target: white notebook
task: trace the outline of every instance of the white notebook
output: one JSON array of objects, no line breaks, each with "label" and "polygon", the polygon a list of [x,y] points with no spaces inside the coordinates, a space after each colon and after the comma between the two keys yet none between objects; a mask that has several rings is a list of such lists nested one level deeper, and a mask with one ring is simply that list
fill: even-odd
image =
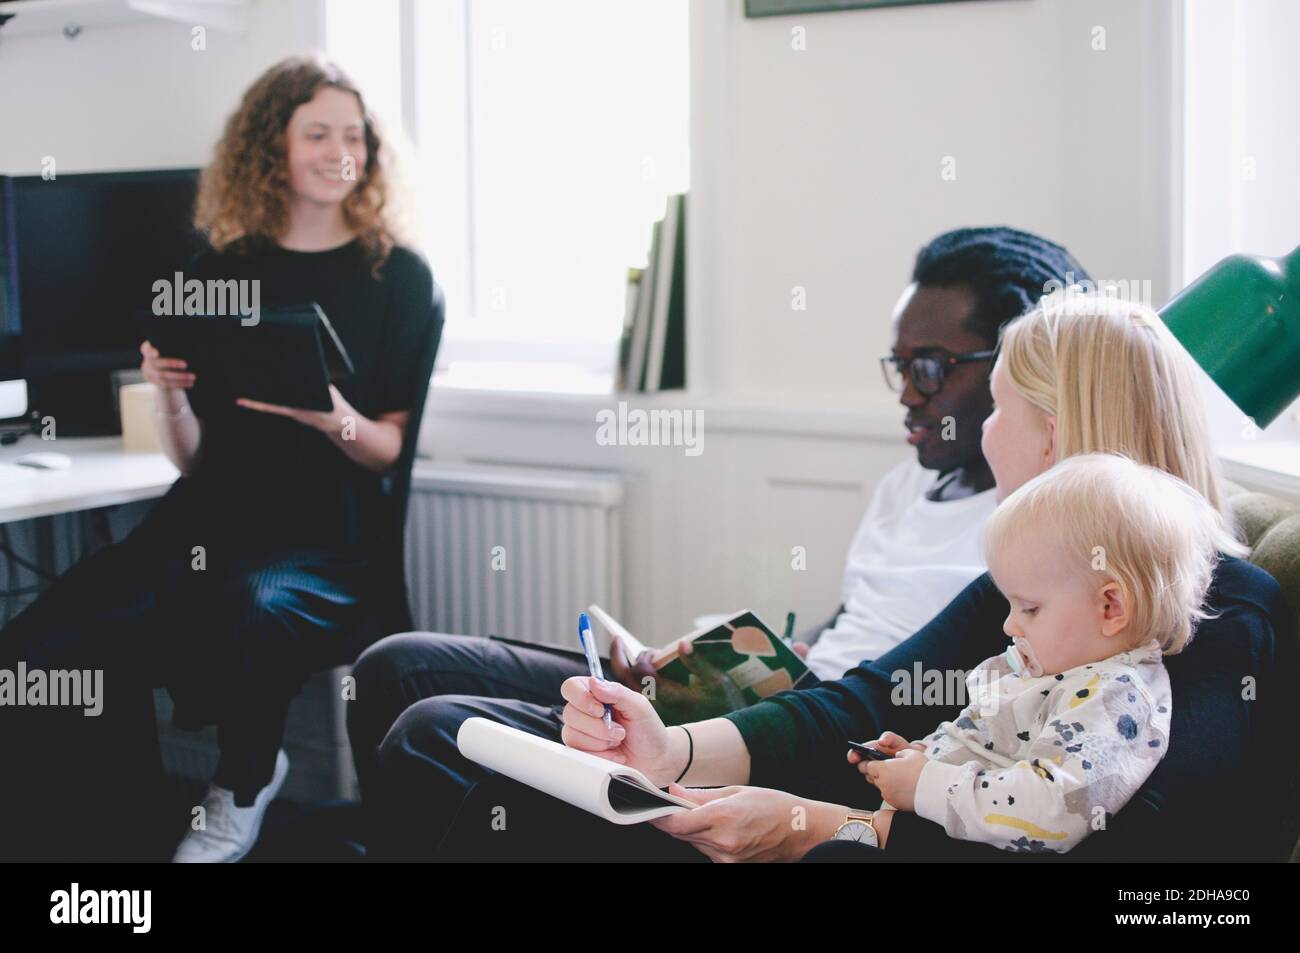
[{"label": "white notebook", "polygon": [[660,790],[639,771],[484,718],[474,717],[462,723],[457,736],[458,750],[467,758],[488,768],[614,823],[624,825],[640,823],[696,806],[690,802]]}]

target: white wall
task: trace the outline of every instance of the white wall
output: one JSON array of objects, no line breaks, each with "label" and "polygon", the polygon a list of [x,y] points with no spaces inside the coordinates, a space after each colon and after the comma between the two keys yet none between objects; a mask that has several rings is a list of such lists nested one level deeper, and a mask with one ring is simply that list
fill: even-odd
[{"label": "white wall", "polygon": [[[1105,0],[995,0],[745,20],[740,0],[693,5],[697,33],[711,38],[693,59],[697,115],[693,190],[718,189],[696,241],[714,245],[707,287],[696,288],[703,309],[706,376],[715,386],[745,395],[778,393],[832,399],[885,399],[874,360],[888,345],[888,315],[921,245],[936,233],[961,225],[1006,224],[1037,231],[1065,244],[1096,277],[1151,280],[1155,299],[1162,303],[1169,286],[1171,4]],[[791,310],[791,287],[807,288],[807,311]],[[956,181],[939,177],[944,156],[956,158]],[[792,29],[805,29],[806,50],[792,50]],[[1093,51],[1093,27],[1105,28],[1105,51]]]},{"label": "white wall", "polygon": [[72,41],[58,33],[6,36],[0,33],[0,174],[29,174],[41,171],[42,156],[53,156],[60,172],[191,166],[206,164],[226,118],[247,86],[263,70],[282,57],[318,47],[321,25],[319,5],[313,0],[260,0],[254,5],[251,29],[242,36],[207,30],[207,50],[192,50],[190,25],[162,20],[87,28]]}]

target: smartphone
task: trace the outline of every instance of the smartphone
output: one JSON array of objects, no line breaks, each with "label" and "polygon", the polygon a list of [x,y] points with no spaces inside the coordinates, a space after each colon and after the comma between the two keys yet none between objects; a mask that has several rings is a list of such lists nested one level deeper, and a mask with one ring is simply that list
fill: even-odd
[{"label": "smartphone", "polygon": [[868,760],[889,760],[893,757],[875,748],[869,747],[865,744],[851,741],[847,743],[852,750],[856,751]]}]

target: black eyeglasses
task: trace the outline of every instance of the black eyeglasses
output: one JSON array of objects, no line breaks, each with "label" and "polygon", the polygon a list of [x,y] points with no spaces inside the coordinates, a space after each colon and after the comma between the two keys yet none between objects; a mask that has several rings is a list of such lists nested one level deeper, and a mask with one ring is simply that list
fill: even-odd
[{"label": "black eyeglasses", "polygon": [[932,397],[943,388],[946,368],[959,364],[990,359],[996,355],[996,350],[983,350],[963,354],[946,356],[934,355],[921,356],[908,359],[891,356],[881,357],[880,362],[887,386],[896,393],[903,393],[908,376],[920,394]]}]

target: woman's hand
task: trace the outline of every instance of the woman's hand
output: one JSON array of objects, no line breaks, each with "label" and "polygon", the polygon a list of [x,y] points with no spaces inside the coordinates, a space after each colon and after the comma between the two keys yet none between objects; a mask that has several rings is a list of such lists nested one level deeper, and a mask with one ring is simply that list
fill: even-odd
[{"label": "woman's hand", "polygon": [[358,415],[343,397],[335,385],[329,384],[329,391],[332,402],[331,410],[317,411],[272,404],[245,398],[239,398],[235,401],[239,406],[252,410],[284,416],[332,436],[336,433],[343,433],[346,417],[351,416],[355,419]]},{"label": "woman's hand", "polygon": [[[661,787],[677,777],[685,766],[686,750],[671,743],[670,733],[646,697],[622,685],[585,676],[575,676],[564,680],[560,691],[567,703],[563,711],[562,740],[566,745],[639,770]],[[605,702],[613,705],[611,727],[606,729],[603,719]]]},{"label": "woman's hand", "polygon": [[181,359],[162,357],[160,352],[147,340],[140,345],[142,356],[141,370],[145,379],[155,386],[155,429],[161,449],[173,465],[184,475],[189,475],[195,470],[203,430],[191,410],[186,391],[194,386],[196,375],[188,371],[186,362]]},{"label": "woman's hand", "polygon": [[849,809],[824,802],[809,801],[778,790],[741,786],[707,789],[684,788],[672,783],[669,792],[701,805],[693,810],[677,812],[648,822],[659,829],[694,846],[714,862],[743,862],[796,861],[817,844],[830,839],[848,816]]},{"label": "woman's hand", "polygon": [[237,404],[248,409],[287,417],[322,432],[351,460],[375,472],[384,472],[393,466],[400,457],[410,411],[397,411],[386,413],[373,420],[356,411],[333,384],[328,387],[333,407],[327,411],[315,411],[270,404],[246,398],[237,398]]},{"label": "woman's hand", "polygon": [[144,379],[152,384],[161,391],[180,391],[192,388],[197,375],[186,370],[187,364],[183,359],[162,357],[160,352],[147,340],[139,345],[142,356],[141,369]]}]

